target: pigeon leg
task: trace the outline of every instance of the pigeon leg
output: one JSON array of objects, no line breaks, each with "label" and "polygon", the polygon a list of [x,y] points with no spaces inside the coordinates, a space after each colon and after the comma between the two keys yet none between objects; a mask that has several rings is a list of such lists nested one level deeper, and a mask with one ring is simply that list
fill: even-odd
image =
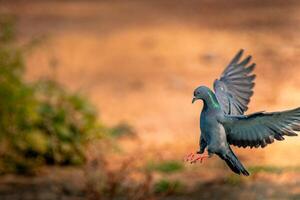
[{"label": "pigeon leg", "polygon": [[191,160],[191,159],[196,155],[192,152],[188,154],[184,157],[184,161],[187,162]]},{"label": "pigeon leg", "polygon": [[194,158],[190,160],[190,163],[193,164],[199,161],[200,161],[200,163],[204,162],[202,161],[208,158],[210,156],[208,155],[204,155],[200,154],[202,155],[197,154]]},{"label": "pigeon leg", "polygon": [[201,155],[197,153],[195,154],[196,153],[192,153],[188,154],[188,155],[184,157],[184,161],[189,162],[192,164],[198,162],[196,161],[200,161],[201,164],[203,160],[209,157],[209,155],[202,155],[201,153]]}]

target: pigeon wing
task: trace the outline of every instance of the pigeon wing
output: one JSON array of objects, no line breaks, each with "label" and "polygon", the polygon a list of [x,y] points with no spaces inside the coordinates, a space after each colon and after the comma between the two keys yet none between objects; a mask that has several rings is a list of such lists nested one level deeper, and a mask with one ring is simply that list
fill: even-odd
[{"label": "pigeon wing", "polygon": [[221,107],[225,114],[230,115],[242,115],[248,108],[247,106],[250,101],[250,97],[253,95],[253,91],[255,75],[251,73],[255,67],[255,63],[248,65],[251,60],[251,56],[246,57],[244,60],[240,61],[244,50],[240,50],[232,60],[226,68],[219,79],[215,80],[214,85],[214,90],[219,103],[220,103]]},{"label": "pigeon wing", "polygon": [[296,131],[300,131],[300,106],[299,108],[291,110],[280,112],[274,112],[270,113],[260,112],[249,115],[239,116],[225,116],[224,122],[220,122],[224,125],[226,131],[228,143],[240,147],[257,147],[264,147],[274,142],[274,139],[279,140],[284,140],[284,136],[297,136]]}]

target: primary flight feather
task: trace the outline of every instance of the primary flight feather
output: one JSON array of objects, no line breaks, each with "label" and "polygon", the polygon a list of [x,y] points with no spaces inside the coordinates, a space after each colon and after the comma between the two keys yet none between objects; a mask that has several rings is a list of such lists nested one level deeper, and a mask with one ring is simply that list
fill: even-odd
[{"label": "primary flight feather", "polygon": [[248,108],[247,106],[253,93],[255,75],[252,73],[255,67],[255,63],[251,63],[251,55],[242,60],[243,50],[240,50],[225,69],[220,78],[214,81],[214,92],[205,86],[201,86],[195,89],[192,103],[199,99],[203,100],[204,105],[200,118],[200,127],[201,131],[200,142],[200,148],[197,153],[199,157],[190,154],[187,159],[193,163],[206,157],[203,154],[206,148],[208,152],[208,156],[215,154],[225,161],[232,171],[238,174],[249,175],[248,171],[244,167],[235,155],[229,145],[234,145],[240,147],[249,147],[253,148],[264,147],[274,142],[274,140],[284,140],[284,136],[297,136],[296,131],[300,131],[300,108],[281,112],[259,112],[248,115],[243,114]]}]

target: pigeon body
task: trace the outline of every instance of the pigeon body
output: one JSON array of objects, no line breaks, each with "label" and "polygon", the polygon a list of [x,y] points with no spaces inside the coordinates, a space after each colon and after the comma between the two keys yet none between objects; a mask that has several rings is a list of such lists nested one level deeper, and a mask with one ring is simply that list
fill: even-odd
[{"label": "pigeon body", "polygon": [[274,139],[279,140],[284,140],[284,136],[296,136],[295,131],[300,131],[300,108],[287,111],[269,113],[259,112],[248,115],[243,114],[248,108],[247,106],[253,93],[255,75],[251,74],[256,64],[247,66],[251,59],[251,55],[239,62],[244,50],[240,50],[224,71],[220,79],[214,81],[214,92],[205,86],[201,86],[195,89],[194,94],[193,103],[200,98],[203,102],[203,107],[200,118],[200,124],[201,134],[199,143],[200,149],[196,154],[203,154],[206,148],[210,156],[215,154],[225,161],[232,171],[238,174],[242,174],[248,176],[249,174],[235,155],[229,145],[234,145],[240,147],[264,147],[274,142]]}]

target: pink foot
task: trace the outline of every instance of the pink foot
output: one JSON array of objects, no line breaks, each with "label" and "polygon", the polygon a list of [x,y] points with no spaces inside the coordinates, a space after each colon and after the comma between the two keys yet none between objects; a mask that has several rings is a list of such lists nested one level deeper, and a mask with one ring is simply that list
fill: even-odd
[{"label": "pink foot", "polygon": [[200,161],[200,163],[204,162],[202,161],[209,157],[208,155],[199,154],[191,153],[189,154],[188,155],[184,157],[184,161],[189,162],[192,164],[196,163],[196,162]]}]

